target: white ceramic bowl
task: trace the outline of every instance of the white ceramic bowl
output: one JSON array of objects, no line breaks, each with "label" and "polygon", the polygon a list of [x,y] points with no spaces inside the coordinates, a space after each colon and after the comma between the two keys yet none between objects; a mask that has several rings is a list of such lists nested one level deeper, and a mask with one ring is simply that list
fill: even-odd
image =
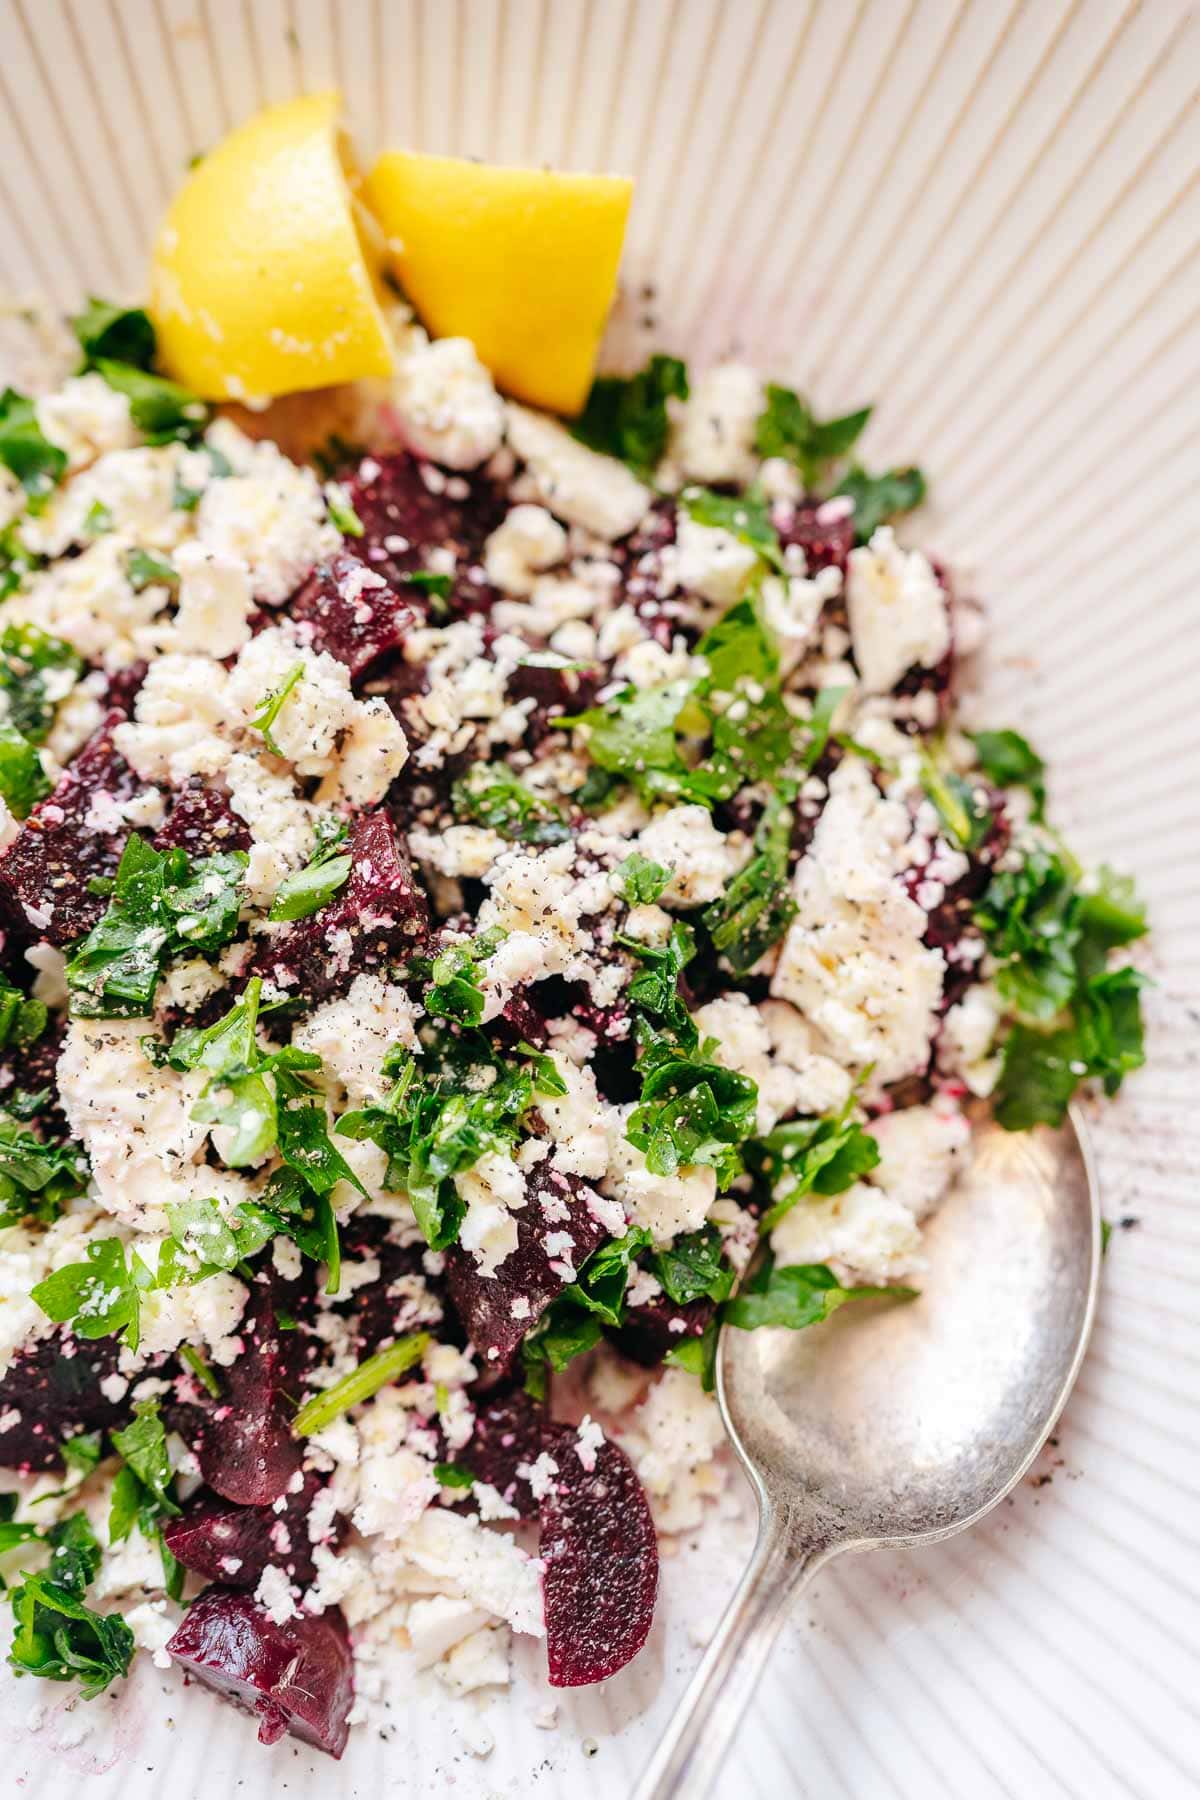
[{"label": "white ceramic bowl", "polygon": [[[1199,1782],[1200,1216],[1195,1189],[1200,1157],[1200,617],[1197,612],[1200,175],[1200,20],[1177,0],[429,0],[0,0],[0,269],[9,286],[75,301],[81,292],[140,293],[146,244],[188,157],[265,100],[336,83],[364,156],[384,141],[492,158],[634,172],[639,180],[614,349],[631,355],[649,339],[703,361],[735,346],[833,408],[878,401],[866,451],[924,463],[936,496],[925,538],[970,572],[994,625],[988,715],[1026,728],[1053,764],[1055,810],[1073,844],[1136,871],[1152,902],[1158,976],[1149,1067],[1094,1125],[1108,1215],[1140,1220],[1113,1239],[1097,1335],[1074,1401],[1036,1477],[972,1536],[923,1553],[851,1561],[823,1576],[782,1642],[719,1791],[724,1795],[983,1800],[1006,1795],[1183,1799]],[[398,1696],[389,1738],[359,1733],[340,1767],[291,1747],[260,1751],[247,1720],[148,1667],[82,1743],[57,1691],[5,1683],[0,1719],[8,1779],[36,1797],[77,1781],[87,1800],[330,1794],[613,1797],[625,1792],[698,1654],[695,1642],[727,1594],[745,1541],[726,1524],[670,1564],[659,1624],[644,1655],[604,1691],[562,1700],[557,1731],[538,1729],[529,1692],[451,1721],[422,1695]],[[469,1750],[481,1728],[496,1736],[488,1758]]]}]

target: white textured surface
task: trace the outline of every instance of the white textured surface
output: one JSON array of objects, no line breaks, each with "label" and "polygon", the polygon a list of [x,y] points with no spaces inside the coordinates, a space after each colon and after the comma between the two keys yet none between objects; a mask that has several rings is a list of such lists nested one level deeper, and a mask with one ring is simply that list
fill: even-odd
[{"label": "white textured surface", "polygon": [[[778,1650],[721,1795],[982,1800],[1008,1795],[1183,1800],[1200,1782],[1200,1450],[1196,1428],[1200,1365],[1200,866],[1200,627],[1196,607],[1200,249],[1200,20],[1177,0],[477,0],[0,0],[0,273],[19,290],[139,292],[145,243],[186,160],[262,100],[337,81],[364,154],[385,139],[445,151],[637,172],[640,180],[626,270],[625,345],[639,342],[640,284],[656,282],[657,340],[703,360],[736,345],[838,409],[878,399],[867,455],[922,459],[935,482],[929,541],[974,570],[994,625],[989,715],[1027,726],[1054,766],[1056,810],[1073,843],[1136,870],[1152,901],[1161,986],[1153,1000],[1152,1065],[1096,1128],[1108,1213],[1142,1220],[1113,1239],[1096,1342],[1039,1489],[1027,1485],[984,1529],[935,1551],[848,1563],[823,1576]],[[360,1733],[340,1768],[285,1746],[259,1752],[244,1720],[146,1667],[117,1726],[52,1756],[74,1717],[30,1735],[22,1721],[57,1690],[8,1689],[0,1726],[10,1778],[38,1797],[75,1780],[88,1798],[293,1794],[598,1797],[624,1794],[697,1653],[681,1621],[716,1613],[740,1547],[726,1540],[670,1569],[662,1622],[641,1661],[604,1692],[562,1701],[558,1732],[536,1730],[529,1700],[487,1713],[498,1747],[478,1762],[422,1698],[397,1702],[390,1741]]]}]

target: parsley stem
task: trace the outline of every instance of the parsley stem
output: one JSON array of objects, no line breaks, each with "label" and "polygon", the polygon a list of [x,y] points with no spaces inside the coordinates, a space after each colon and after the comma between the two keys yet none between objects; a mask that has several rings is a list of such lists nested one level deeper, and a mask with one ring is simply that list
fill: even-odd
[{"label": "parsley stem", "polygon": [[335,1419],[354,1406],[370,1398],[381,1388],[394,1381],[422,1357],[431,1340],[429,1333],[421,1332],[400,1339],[392,1345],[368,1358],[330,1388],[312,1397],[298,1412],[293,1422],[293,1436],[309,1436],[322,1430]]},{"label": "parsley stem", "polygon": [[183,1344],[179,1350],[180,1358],[185,1362],[199,1382],[213,1398],[219,1398],[221,1393],[219,1380],[201,1353],[191,1345]]}]

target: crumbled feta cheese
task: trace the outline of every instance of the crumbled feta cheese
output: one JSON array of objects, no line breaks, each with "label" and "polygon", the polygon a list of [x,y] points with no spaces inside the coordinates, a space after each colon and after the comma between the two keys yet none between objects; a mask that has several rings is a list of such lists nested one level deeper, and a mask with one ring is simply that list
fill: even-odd
[{"label": "crumbled feta cheese", "polygon": [[390,1085],[383,1076],[382,1065],[386,1053],[395,1043],[416,1049],[415,1009],[405,989],[372,973],[358,973],[346,994],[317,1008],[294,1029],[292,1041],[298,1048],[321,1056],[325,1073],[343,1088],[348,1108],[358,1108],[378,1103]]},{"label": "crumbled feta cheese", "polygon": [[[851,1076],[836,1063],[809,1051],[807,1028],[793,1009],[777,1001],[759,1008],[746,995],[735,991],[721,995],[697,1010],[693,1017],[702,1035],[716,1038],[715,1061],[752,1079],[758,1086],[757,1129],[765,1135],[782,1119],[794,1113],[824,1113],[837,1111],[851,1092]],[[769,1009],[790,1014],[795,1024],[788,1034],[772,1033],[766,1015]],[[790,1036],[789,1052],[782,1050],[780,1036]]]},{"label": "crumbled feta cheese", "polygon": [[919,551],[906,552],[897,545],[892,528],[881,525],[873,535],[869,545],[850,552],[846,599],[855,657],[865,692],[886,693],[914,666],[935,667],[950,649],[950,627],[946,596],[927,558]]},{"label": "crumbled feta cheese", "polygon": [[[293,464],[270,440],[250,441],[233,432],[242,441],[236,445],[222,432],[217,445],[235,463],[236,474],[209,483],[195,513],[196,534],[203,548],[241,563],[248,569],[252,592],[258,601],[275,606],[287,599],[311,568],[334,555],[341,546],[341,535],[329,520],[322,490],[314,471]],[[216,426],[209,433],[210,444],[219,437]]]},{"label": "crumbled feta cheese", "polygon": [[554,1145],[553,1162],[556,1169],[591,1180],[599,1180],[607,1172],[609,1152],[605,1122],[606,1106],[599,1096],[593,1071],[587,1067],[578,1067],[565,1060],[557,1066],[567,1092],[560,1096],[538,1095],[538,1107]]},{"label": "crumbled feta cheese", "polygon": [[724,836],[714,825],[708,809],[697,804],[677,806],[655,816],[639,835],[636,846],[645,857],[672,870],[671,880],[660,899],[666,907],[691,908],[716,900],[746,860],[747,848]]},{"label": "crumbled feta cheese", "polygon": [[276,1625],[282,1625],[299,1616],[299,1609],[295,1602],[287,1575],[281,1567],[269,1563],[264,1569],[255,1590],[254,1598]]},{"label": "crumbled feta cheese", "polygon": [[506,1620],[513,1629],[539,1638],[545,1635],[540,1579],[540,1565],[507,1536],[486,1529],[473,1517],[435,1508],[427,1511],[398,1541],[398,1547],[407,1560],[493,1616]]},{"label": "crumbled feta cheese", "polygon": [[115,389],[100,374],[92,372],[68,380],[55,392],[39,396],[35,402],[36,421],[46,438],[67,454],[69,470],[73,471],[112,451],[132,448],[140,440],[132,419],[128,397]]},{"label": "crumbled feta cheese", "polygon": [[669,1243],[675,1236],[700,1229],[716,1196],[716,1172],[709,1166],[685,1166],[673,1175],[655,1175],[647,1169],[644,1153],[628,1142],[624,1134],[629,1108],[609,1108],[609,1169],[604,1190],[621,1201],[634,1222],[650,1230],[657,1245]]},{"label": "crumbled feta cheese", "polygon": [[449,877],[479,878],[485,876],[499,856],[509,849],[509,842],[496,831],[481,826],[466,824],[450,826],[439,832],[416,829],[409,832],[409,850],[418,861]]},{"label": "crumbled feta cheese", "polygon": [[921,1105],[898,1109],[875,1120],[869,1129],[881,1152],[880,1162],[869,1174],[870,1183],[904,1205],[919,1222],[940,1204],[949,1188],[969,1159],[970,1125],[960,1111]]},{"label": "crumbled feta cheese", "polygon": [[748,483],[756,472],[755,429],[766,400],[759,374],[744,364],[726,363],[715,366],[692,379],[690,395],[671,448],[686,478],[707,485],[718,483]]},{"label": "crumbled feta cheese", "polygon": [[[463,1695],[485,1686],[507,1685],[510,1680],[508,1631],[502,1626],[478,1630],[456,1644],[436,1670],[437,1675],[454,1694]],[[479,1722],[474,1722],[474,1729],[482,1734],[467,1745],[475,1755],[489,1754],[494,1744],[493,1735]]]},{"label": "crumbled feta cheese", "polygon": [[378,805],[386,796],[393,782],[408,760],[408,745],[404,731],[384,699],[369,699],[357,703],[342,742],[338,761],[317,792],[317,800],[320,805],[338,806],[360,811]]},{"label": "crumbled feta cheese", "polygon": [[442,1660],[456,1645],[489,1622],[490,1614],[461,1597],[440,1594],[414,1601],[409,1607],[406,1624],[416,1664],[420,1668],[426,1668]]},{"label": "crumbled feta cheese", "polygon": [[512,508],[486,541],[484,552],[484,567],[489,581],[506,594],[522,598],[532,593],[539,573],[561,561],[566,553],[568,535],[552,514],[543,507],[529,504],[520,504]]},{"label": "crumbled feta cheese", "polygon": [[949,1009],[943,1018],[937,1046],[938,1066],[944,1073],[959,1077],[973,1095],[985,1097],[992,1092],[999,1078],[1001,1063],[1000,1056],[990,1054],[1003,1016],[1003,1008],[995,988],[986,982],[970,986],[961,1001]]},{"label": "crumbled feta cheese", "polygon": [[860,1181],[843,1193],[828,1197],[806,1195],[786,1214],[771,1234],[771,1246],[779,1265],[830,1263],[841,1278],[872,1284],[884,1284],[913,1272],[919,1265],[920,1228],[908,1207],[877,1188]]},{"label": "crumbled feta cheese", "polygon": [[497,1151],[485,1151],[474,1166],[453,1176],[454,1184],[467,1209],[459,1234],[459,1244],[474,1255],[478,1267],[484,1275],[494,1275],[499,1264],[516,1250],[518,1242],[517,1222],[512,1214],[526,1205],[525,1178],[520,1168],[509,1156]]},{"label": "crumbled feta cheese", "polygon": [[116,747],[143,781],[165,781],[178,786],[194,775],[212,775],[221,771],[230,759],[230,744],[223,734],[228,718],[227,677],[220,664],[207,655],[171,653],[160,656],[151,665],[135,699],[133,720],[120,723],[113,732]]},{"label": "crumbled feta cheese", "polygon": [[718,1498],[727,1480],[727,1468],[717,1456],[726,1439],[715,1396],[704,1392],[699,1382],[682,1369],[666,1367],[620,1434],[620,1444],[631,1460],[647,1494],[659,1531],[670,1534],[691,1530],[702,1522],[705,1500]]},{"label": "crumbled feta cheese", "polygon": [[15,1352],[25,1343],[54,1329],[51,1321],[30,1295],[33,1287],[60,1266],[83,1259],[87,1238],[98,1215],[90,1208],[68,1213],[44,1228],[20,1225],[0,1229],[0,1374],[7,1368]]},{"label": "crumbled feta cheese", "polygon": [[588,449],[555,420],[510,402],[507,408],[509,445],[527,468],[540,502],[561,519],[584,528],[607,542],[627,536],[640,523],[650,505],[651,493],[621,462]]},{"label": "crumbled feta cheese", "polygon": [[[186,1343],[206,1345],[212,1361],[223,1367],[231,1364],[241,1351],[241,1339],[236,1335],[248,1297],[247,1287],[230,1273],[218,1272],[193,1285],[178,1285],[144,1294],[141,1305],[139,1355],[168,1354]],[[139,1242],[138,1253],[149,1266],[157,1267],[157,1252],[164,1240]],[[197,1183],[196,1197],[220,1191],[223,1173],[214,1171],[219,1181]]]},{"label": "crumbled feta cheese", "polygon": [[400,357],[390,385],[389,402],[406,443],[418,454],[453,469],[473,469],[488,460],[500,445],[505,429],[505,407],[497,394],[491,376],[466,337],[453,337],[417,344]]},{"label": "crumbled feta cheese", "polygon": [[181,581],[173,629],[177,646],[184,651],[203,652],[214,658],[225,658],[240,650],[251,638],[249,618],[255,608],[247,566],[239,559],[209,551],[196,542],[181,544],[173,559]]},{"label": "crumbled feta cheese", "polygon": [[785,939],[772,981],[772,994],[790,1001],[822,1035],[823,1047],[849,1068],[873,1066],[873,1080],[881,1086],[924,1069],[935,1025],[944,967],[942,952],[924,946],[925,914],[907,895],[893,872],[897,846],[908,825],[903,809],[882,800],[862,762],[852,758],[842,763],[832,777],[830,799],[822,814],[809,851],[798,864],[793,889],[798,911]]},{"label": "crumbled feta cheese", "polygon": [[678,511],[675,543],[662,551],[664,581],[698,594],[715,605],[723,608],[731,605],[741,597],[759,565],[759,556],[753,548],[723,528],[706,526],[696,522],[684,509]]}]

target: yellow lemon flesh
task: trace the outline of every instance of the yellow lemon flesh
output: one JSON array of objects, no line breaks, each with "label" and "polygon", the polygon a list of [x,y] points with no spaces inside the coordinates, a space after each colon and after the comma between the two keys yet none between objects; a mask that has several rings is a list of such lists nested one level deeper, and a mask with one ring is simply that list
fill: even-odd
[{"label": "yellow lemon flesh", "polygon": [[459,159],[395,151],[383,154],[367,179],[367,198],[386,234],[397,279],[433,336],[467,336],[501,388],[526,402],[566,414],[578,413],[588,396],[601,336],[613,297],[633,183],[626,178],[487,166]]},{"label": "yellow lemon flesh", "polygon": [[394,358],[377,291],[383,246],[353,193],[357,177],[338,123],[339,96],[324,92],[267,109],[230,134],[196,166],[167,213],[154,250],[150,304],[164,370],[197,394],[211,400],[274,396],[391,372]]}]

